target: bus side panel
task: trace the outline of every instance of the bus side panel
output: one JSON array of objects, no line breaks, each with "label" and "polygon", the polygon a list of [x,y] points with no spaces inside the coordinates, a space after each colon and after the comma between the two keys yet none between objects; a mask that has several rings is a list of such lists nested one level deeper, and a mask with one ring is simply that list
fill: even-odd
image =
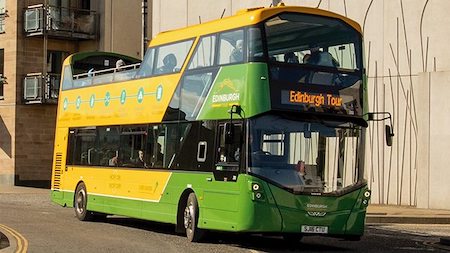
[{"label": "bus side panel", "polygon": [[126,124],[138,124],[152,122],[161,122],[181,76],[181,74],[173,74],[171,75],[165,75],[105,85],[99,85],[91,86],[80,89],[73,89],[63,91],[60,96],[60,101],[64,101],[63,106],[59,106],[58,111],[58,123],[60,126],[75,127]]},{"label": "bus side panel", "polygon": [[51,196],[51,200],[56,203],[64,206],[65,204],[64,197],[65,199],[63,188],[64,190],[64,180],[66,164],[66,156],[68,136],[68,128],[57,128],[55,134],[54,154],[53,161],[52,169]]},{"label": "bus side panel", "polygon": [[346,234],[351,235],[361,235],[365,232],[364,231],[366,212],[367,206],[369,202],[370,194],[364,197],[365,193],[369,192],[368,187],[364,187],[360,192],[354,207],[351,213],[347,222],[347,229]]},{"label": "bus side panel", "polygon": [[[244,174],[238,175],[237,181],[220,181],[215,179],[213,173],[191,172],[174,172],[165,191],[160,203],[166,203],[173,204],[173,209],[167,209],[168,212],[172,213],[174,218],[176,217],[176,209],[178,202],[184,190],[193,191],[197,198],[200,210],[198,226],[205,229],[225,231],[241,232],[277,232],[281,231],[281,217],[277,207],[272,196],[265,197],[258,201],[252,189],[252,182],[258,182],[262,186],[264,183]],[[180,207],[184,210],[184,205]],[[162,209],[164,211],[163,207],[157,207]]]},{"label": "bus side panel", "polygon": [[[165,207],[159,206],[150,207],[150,205],[146,206],[158,212],[168,212],[172,219],[169,223],[176,223],[176,218],[178,207],[178,203],[184,191],[188,191],[193,192],[196,196],[200,211],[198,225],[201,228],[228,231],[235,231],[237,220],[239,189],[239,182],[233,182],[215,181],[213,173],[207,172],[190,172],[174,171],[167,186],[160,203],[164,203]],[[185,202],[180,202],[181,207],[184,211]],[[145,206],[143,211],[148,210]]]},{"label": "bus side panel", "polygon": [[245,113],[245,117],[250,117],[270,110],[270,94],[268,82],[268,74],[267,65],[262,63],[248,63],[221,67],[208,95],[198,115],[198,120],[206,120],[227,119],[230,117],[229,112],[231,105],[240,105]]},{"label": "bus side panel", "polygon": [[[274,198],[270,191],[268,184],[257,178],[247,175],[240,175],[242,182],[240,185],[241,191],[239,202],[239,212],[238,231],[265,232],[280,232],[282,228],[282,219]],[[255,191],[253,187],[255,184],[259,185],[259,189]]]},{"label": "bus side panel", "polygon": [[[72,206],[73,200],[73,194],[78,183],[82,181],[86,186],[88,197],[88,203],[87,210],[94,211],[110,214],[122,215],[137,218],[143,218],[148,217],[148,212],[163,213],[157,209],[167,210],[163,203],[159,203],[172,173],[168,171],[147,170],[141,169],[140,170],[123,168],[91,167],[71,166],[66,173],[66,182],[64,190],[68,198],[64,198],[68,206]],[[174,218],[167,218],[170,214],[158,216],[151,220],[167,222]],[[152,208],[147,208],[149,204]],[[143,207],[146,212],[143,212]]]}]

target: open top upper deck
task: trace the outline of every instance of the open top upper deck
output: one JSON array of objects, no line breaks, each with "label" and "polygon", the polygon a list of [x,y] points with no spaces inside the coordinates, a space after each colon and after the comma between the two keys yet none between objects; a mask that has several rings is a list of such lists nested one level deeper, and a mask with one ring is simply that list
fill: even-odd
[{"label": "open top upper deck", "polygon": [[[138,60],[108,53],[102,56],[100,52],[75,54],[65,61],[60,108],[60,122],[82,125],[104,125],[109,124],[161,122],[192,120],[213,120],[229,118],[229,110],[234,105],[239,105],[245,113],[244,117],[252,117],[272,110],[279,111],[333,116],[344,118],[360,118],[364,115],[366,98],[362,58],[362,37],[359,25],[341,15],[317,9],[300,7],[276,7],[254,9],[240,12],[235,16],[159,34],[151,43],[141,64]],[[98,66],[92,73],[84,62],[93,58]],[[113,62],[123,60],[126,66],[114,66]]]}]

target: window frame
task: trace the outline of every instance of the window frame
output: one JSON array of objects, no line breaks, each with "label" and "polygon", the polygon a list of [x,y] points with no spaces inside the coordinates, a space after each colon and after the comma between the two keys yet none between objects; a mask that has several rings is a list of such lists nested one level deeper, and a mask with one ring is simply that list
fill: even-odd
[{"label": "window frame", "polygon": [[[286,65],[295,66],[300,65],[306,69],[328,72],[333,73],[337,73],[341,71],[351,75],[361,76],[364,71],[363,56],[363,35],[358,31],[350,25],[344,21],[338,18],[323,16],[312,14],[294,12],[288,11],[278,13],[266,18],[265,20],[260,23],[261,27],[262,37],[264,52],[266,56],[266,63],[275,63],[269,59],[269,48],[267,34],[267,29],[266,22],[278,16],[284,15],[288,15],[292,14],[299,15],[306,17],[320,18],[324,20],[329,20],[338,22],[350,30],[351,30],[357,34],[357,40],[355,44],[358,48],[355,47],[355,63],[356,69],[354,70],[337,68],[335,69],[330,67],[318,65],[298,64],[289,63]],[[280,62],[274,62],[278,64],[280,64]],[[285,63],[281,62],[284,65]]]},{"label": "window frame", "polygon": [[[216,44],[215,61],[215,66],[225,66],[243,64],[248,62],[248,33],[248,29],[246,29],[250,26],[243,26],[241,27],[217,32]],[[222,34],[235,32],[241,30],[243,33],[243,57],[242,61],[236,62],[232,62],[221,64],[219,63],[220,57],[220,48],[221,36]]]},{"label": "window frame", "polygon": [[[154,50],[153,56],[153,60],[151,74],[146,76],[140,75],[141,69],[140,67],[138,71],[137,71],[136,75],[139,79],[143,78],[147,78],[151,77],[169,75],[176,74],[182,72],[187,67],[187,63],[190,58],[192,58],[190,53],[191,53],[194,47],[197,43],[198,39],[197,37],[192,37],[187,39],[172,42],[155,46],[149,47],[146,52],[146,53],[144,57],[145,60],[146,56],[150,50]],[[188,42],[191,41],[191,44],[183,62],[180,69],[176,71],[168,73],[155,73],[156,69],[157,60],[159,56],[159,49],[162,47],[169,46],[186,42]],[[143,65],[144,60],[141,64],[142,67]]]},{"label": "window frame", "polygon": [[[190,71],[194,71],[211,68],[216,67],[217,67],[216,61],[217,55],[217,44],[218,38],[219,33],[210,33],[212,34],[207,34],[199,36],[195,45],[194,51],[193,51],[187,64],[185,72]],[[193,68],[189,68],[189,67],[192,63],[194,59],[194,55],[197,53],[198,49],[200,46],[202,39],[206,38],[209,37],[213,37],[215,38],[215,42],[213,48],[214,53],[213,58],[212,65],[208,66],[199,67]]]}]

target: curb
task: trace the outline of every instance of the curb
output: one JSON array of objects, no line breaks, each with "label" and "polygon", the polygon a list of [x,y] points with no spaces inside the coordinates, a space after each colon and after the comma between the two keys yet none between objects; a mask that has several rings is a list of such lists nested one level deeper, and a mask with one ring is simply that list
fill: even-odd
[{"label": "curb", "polygon": [[450,217],[446,216],[445,217],[427,216],[406,216],[386,215],[367,215],[366,218],[366,223],[371,224],[387,223],[410,224],[450,224]]}]

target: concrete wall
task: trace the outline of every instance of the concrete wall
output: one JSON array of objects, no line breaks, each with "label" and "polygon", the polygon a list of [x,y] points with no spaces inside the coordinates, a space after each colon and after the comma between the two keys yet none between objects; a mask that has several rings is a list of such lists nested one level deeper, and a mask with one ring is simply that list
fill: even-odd
[{"label": "concrete wall", "polygon": [[[369,127],[366,160],[366,174],[372,193],[372,203],[405,205],[438,208],[450,208],[450,201],[443,199],[450,191],[450,184],[446,184],[444,175],[449,176],[444,164],[448,164],[445,153],[449,148],[450,139],[446,114],[445,99],[450,93],[446,88],[450,82],[448,76],[440,71],[450,71],[450,51],[448,45],[450,34],[445,29],[450,26],[450,20],[447,13],[450,8],[450,1],[443,0],[285,0],[286,5],[295,5],[319,8],[339,13],[356,21],[363,27],[365,43],[365,62],[369,80],[369,105],[371,111],[380,112],[388,111],[392,114],[395,134],[393,147],[386,147],[384,140],[384,124],[370,122]],[[233,14],[239,9],[260,6],[269,6],[273,1],[248,1],[226,0],[222,1],[176,0],[153,0],[153,36],[162,31],[178,28],[214,19]],[[427,98],[428,93],[431,99]]]},{"label": "concrete wall", "polygon": [[[99,51],[109,51],[128,55],[140,59],[142,58],[142,49],[143,45],[142,34],[142,29],[141,0],[123,1],[104,0],[102,1],[96,1],[97,6],[94,6],[99,13],[100,21],[100,34]],[[148,23],[150,28],[150,23]]]},{"label": "concrete wall", "polygon": [[443,71],[439,72],[429,72],[420,74],[420,78],[421,86],[419,90],[420,101],[424,106],[428,105],[428,111],[423,110],[419,116],[419,126],[422,131],[419,139],[420,143],[418,168],[430,168],[427,170],[419,170],[418,181],[418,206],[424,207],[446,209],[450,209],[450,202],[448,197],[450,190],[450,184],[447,182],[450,177],[450,170],[447,168],[450,163],[450,157],[448,153],[450,149],[450,133],[449,129],[450,119],[448,115],[450,108],[448,101],[450,93],[450,71]]}]

